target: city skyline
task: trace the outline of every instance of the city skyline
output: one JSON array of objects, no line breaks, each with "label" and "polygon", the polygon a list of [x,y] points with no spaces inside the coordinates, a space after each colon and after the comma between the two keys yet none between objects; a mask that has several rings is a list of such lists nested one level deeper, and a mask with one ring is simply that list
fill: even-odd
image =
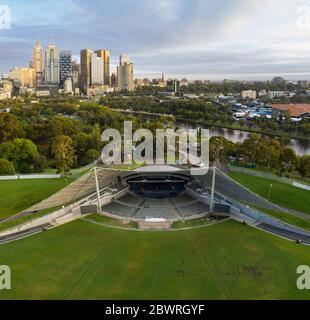
[{"label": "city skyline", "polygon": [[[157,77],[163,70],[169,77],[218,80],[225,79],[266,80],[279,75],[291,80],[310,79],[310,47],[309,34],[310,26],[306,2],[299,0],[250,1],[232,0],[228,1],[178,0],[161,0],[149,2],[134,0],[130,3],[124,0],[117,4],[109,0],[102,2],[96,0],[89,4],[79,0],[51,1],[42,2],[36,0],[26,4],[18,0],[13,0],[8,3],[12,10],[12,30],[0,30],[1,51],[0,56],[0,73],[7,73],[11,67],[27,65],[24,52],[32,51],[34,39],[40,38],[43,48],[47,47],[50,33],[54,33],[59,48],[73,51],[73,60],[78,58],[80,50],[84,48],[103,47],[111,51],[111,69],[115,70],[118,63],[118,56],[125,52],[130,54],[136,67],[136,77]],[[26,58],[31,61],[31,54]]]}]

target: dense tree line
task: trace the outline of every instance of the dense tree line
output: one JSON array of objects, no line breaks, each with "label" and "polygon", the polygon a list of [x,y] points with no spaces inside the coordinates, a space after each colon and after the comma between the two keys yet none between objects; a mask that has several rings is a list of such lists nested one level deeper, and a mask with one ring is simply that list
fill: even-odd
[{"label": "dense tree line", "polygon": [[109,96],[101,99],[100,102],[103,105],[118,109],[131,109],[137,111],[166,114],[170,114],[180,119],[189,120],[203,124],[219,126],[224,126],[252,131],[265,132],[269,134],[277,133],[286,135],[289,137],[295,137],[300,136],[305,137],[309,137],[310,133],[310,119],[304,119],[298,123],[291,121],[291,116],[287,111],[280,114],[274,114],[271,120],[263,117],[253,119],[236,121],[232,116],[232,112],[229,105],[225,105],[216,104],[203,98],[195,100],[184,100],[168,99],[148,96],[142,97],[133,97]]},{"label": "dense tree line", "polygon": [[69,172],[71,168],[86,165],[99,158],[102,147],[101,136],[102,131],[109,128],[117,129],[123,132],[123,122],[130,119],[133,123],[133,129],[144,128],[152,130],[163,127],[163,123],[159,121],[141,121],[138,117],[125,116],[106,107],[101,106],[96,103],[81,103],[50,100],[42,103],[27,106],[15,105],[9,113],[0,113],[0,174],[12,174],[12,172],[24,173],[41,172],[49,168],[56,168],[58,172],[63,173]]},{"label": "dense tree line", "polygon": [[[123,133],[123,124],[127,119],[132,121],[134,131],[141,128],[150,129],[154,134],[157,128],[165,128],[168,124],[167,119],[160,118],[156,121],[122,114],[108,107],[92,102],[83,103],[73,100],[56,100],[50,99],[40,103],[24,105],[26,104],[15,103],[10,113],[0,113],[0,174],[4,174],[42,172],[48,168],[56,168],[58,172],[68,172],[73,168],[89,164],[99,158],[101,149],[104,145],[101,141],[101,134],[104,129],[114,128]],[[253,134],[242,143],[234,143],[222,137],[213,137],[210,142],[211,160],[217,163],[226,162],[230,157],[234,157],[237,162],[257,165],[269,171],[275,171],[281,175],[288,175],[296,171],[303,177],[309,177],[309,156],[297,157],[294,151],[287,147],[286,139],[273,139]],[[106,105],[111,105],[115,108],[134,108],[149,112],[154,104],[158,106],[157,112],[171,114],[189,119],[198,119],[207,118],[213,121],[225,121],[229,110],[219,111],[214,105],[203,100],[184,101],[164,100],[160,102],[151,97],[122,99],[118,97],[110,97],[100,100]]]},{"label": "dense tree line", "polygon": [[210,160],[219,167],[219,163],[226,163],[232,158],[237,165],[245,165],[251,167],[258,166],[268,172],[275,172],[280,176],[284,176],[288,177],[292,174],[297,172],[303,178],[310,178],[310,155],[298,157],[293,149],[288,147],[283,140],[267,138],[257,134],[251,134],[250,137],[241,143],[234,143],[222,137],[212,137],[210,140]]}]

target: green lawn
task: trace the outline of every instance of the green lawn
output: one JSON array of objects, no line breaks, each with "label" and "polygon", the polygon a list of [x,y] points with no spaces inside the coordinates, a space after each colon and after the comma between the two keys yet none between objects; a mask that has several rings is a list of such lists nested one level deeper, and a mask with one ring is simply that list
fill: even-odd
[{"label": "green lawn", "polygon": [[306,190],[300,189],[284,183],[278,182],[264,178],[251,176],[241,173],[230,173],[229,176],[238,182],[254,192],[267,199],[269,194],[270,184],[273,184],[270,201],[278,205],[305,213],[310,214],[310,192]]},{"label": "green lawn", "polygon": [[61,227],[15,242],[0,246],[0,264],[10,265],[12,272],[12,290],[0,291],[0,299],[156,299],[310,299],[310,292],[298,290],[296,286],[296,270],[299,265],[310,265],[309,247],[293,243],[233,221],[229,221],[210,227],[185,231],[163,232],[142,232],[111,229],[80,220]]},{"label": "green lawn", "polygon": [[92,214],[94,215],[90,215],[86,218],[85,219],[92,221],[96,223],[103,224],[111,226],[119,227],[124,228],[134,229],[138,229],[138,224],[135,222],[129,222],[108,217],[109,216],[104,216],[97,214]]},{"label": "green lawn", "polygon": [[0,181],[0,219],[8,217],[18,213],[28,208],[53,194],[68,185],[73,180],[57,179],[35,179],[31,180],[22,180],[4,181]]},{"label": "green lawn", "polygon": [[206,217],[197,219],[192,220],[182,221],[177,221],[172,224],[172,228],[175,229],[181,229],[190,227],[194,227],[203,226],[217,222],[216,221],[216,219],[212,217]]}]

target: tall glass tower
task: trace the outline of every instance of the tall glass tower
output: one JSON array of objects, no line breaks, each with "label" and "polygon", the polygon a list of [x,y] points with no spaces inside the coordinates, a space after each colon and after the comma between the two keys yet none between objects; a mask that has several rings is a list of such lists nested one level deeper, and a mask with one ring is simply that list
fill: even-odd
[{"label": "tall glass tower", "polygon": [[40,41],[36,41],[33,52],[33,66],[35,74],[34,76],[35,78],[35,86],[39,86],[42,84],[43,80],[43,49],[40,43]]},{"label": "tall glass tower", "polygon": [[60,68],[60,84],[63,85],[64,85],[64,83],[67,78],[72,76],[72,55],[71,51],[65,50],[61,51],[60,54],[59,62]]},{"label": "tall glass tower", "polygon": [[45,83],[49,84],[53,84],[55,85],[59,84],[60,79],[59,78],[59,52],[57,47],[55,46],[54,41],[54,36],[52,36],[51,39],[51,43],[47,48],[45,54],[45,60],[44,77]]}]

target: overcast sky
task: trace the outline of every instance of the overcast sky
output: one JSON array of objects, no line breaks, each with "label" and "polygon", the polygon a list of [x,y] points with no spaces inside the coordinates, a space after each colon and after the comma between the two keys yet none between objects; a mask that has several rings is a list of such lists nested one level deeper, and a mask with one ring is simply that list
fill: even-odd
[{"label": "overcast sky", "polygon": [[135,77],[157,77],[164,71],[167,76],[183,78],[220,80],[225,78],[234,79],[267,79],[280,75],[290,79],[310,79],[310,0],[125,0],[34,0],[30,1],[18,0],[0,0],[1,5],[5,4],[11,6],[12,18],[11,30],[0,30],[0,73],[5,73],[13,66],[26,66],[32,58],[32,49],[35,41],[38,37],[45,48],[48,44],[51,32],[55,34],[56,45],[62,49],[71,49],[74,55],[78,58],[80,49],[86,48],[95,49],[103,48],[112,51],[112,71],[117,61],[117,56],[122,53],[129,53],[131,59],[135,64]]}]

